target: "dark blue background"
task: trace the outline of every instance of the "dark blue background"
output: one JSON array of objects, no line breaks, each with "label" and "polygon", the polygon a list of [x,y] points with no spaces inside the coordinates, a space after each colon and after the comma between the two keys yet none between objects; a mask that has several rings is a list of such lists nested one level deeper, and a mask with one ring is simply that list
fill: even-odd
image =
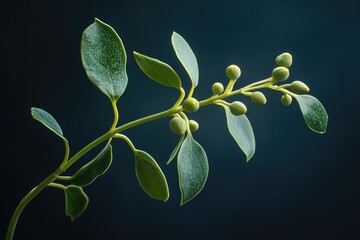
[{"label": "dark blue background", "polygon": [[[198,99],[207,98],[211,93],[211,86],[216,80],[226,84],[225,67],[234,63],[241,67],[242,74],[237,87],[268,77],[275,65],[274,58],[285,50],[292,53],[294,61],[291,71],[291,80],[300,79],[309,85],[312,93],[325,105],[330,118],[326,135],[315,134],[307,128],[295,103],[286,109],[280,104],[280,94],[267,91],[268,104],[262,107],[255,106],[246,99],[242,98],[248,106],[248,116],[253,126],[257,142],[257,152],[250,163],[245,163],[244,156],[227,132],[223,110],[218,107],[205,107],[191,117],[199,122],[200,130],[194,135],[207,151],[210,167],[208,183],[198,197],[181,207],[175,164],[164,165],[178,139],[168,129],[168,119],[163,119],[126,131],[136,146],[151,153],[161,166],[168,179],[171,196],[167,203],[151,199],[142,190],[135,179],[133,153],[123,141],[114,141],[114,162],[107,174],[85,189],[90,199],[89,206],[82,216],[73,223],[64,215],[64,195],[59,189],[47,189],[28,205],[20,218],[14,239],[298,239],[359,239],[359,172],[358,141],[359,49],[359,3],[355,1],[159,1],[81,1],[1,1],[1,34],[2,130],[0,236],[4,236],[11,214],[23,196],[58,166],[63,158],[63,144],[57,137],[31,118],[30,107],[35,106],[45,109],[57,119],[70,143],[72,154],[106,131],[112,122],[111,106],[107,98],[87,80],[81,64],[79,47],[82,32],[96,17],[109,24],[119,33],[127,50],[129,83],[126,91],[118,103],[122,123],[169,108],[177,98],[177,91],[159,85],[148,79],[137,66],[132,56],[133,50],[165,61],[180,73],[185,87],[189,87],[187,76],[176,58],[171,46],[170,37],[173,30],[180,33],[191,45],[198,59],[200,70],[200,83],[195,93]],[[69,170],[70,174],[96,154],[94,150],[73,169]]]}]

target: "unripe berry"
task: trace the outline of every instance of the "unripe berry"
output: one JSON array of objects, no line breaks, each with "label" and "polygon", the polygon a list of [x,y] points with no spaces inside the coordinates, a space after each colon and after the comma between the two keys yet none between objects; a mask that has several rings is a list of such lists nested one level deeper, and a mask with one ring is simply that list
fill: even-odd
[{"label": "unripe berry", "polygon": [[185,100],[184,101],[182,105],[184,111],[185,110],[187,112],[191,113],[196,112],[199,108],[199,102],[194,98],[188,98]]},{"label": "unripe berry", "polygon": [[213,84],[212,88],[212,92],[217,95],[221,94],[222,92],[223,94],[224,88],[224,87],[221,83],[217,82]]},{"label": "unripe berry", "polygon": [[241,72],[240,68],[236,65],[233,64],[233,65],[228,66],[226,70],[226,74],[229,79],[234,80],[238,79],[240,77],[241,73]]},{"label": "unripe berry", "polygon": [[238,101],[236,101],[232,102],[229,106],[230,110],[233,115],[242,115],[246,113],[247,112],[247,108],[243,103]]},{"label": "unripe berry", "polygon": [[272,72],[272,81],[275,83],[284,81],[288,79],[289,75],[289,70],[285,67],[279,67],[275,68]]},{"label": "unripe berry", "polygon": [[251,99],[253,103],[257,104],[258,105],[262,105],[266,104],[267,100],[265,96],[262,92],[256,91],[257,92],[253,92],[250,96]]},{"label": "unripe berry", "polygon": [[295,81],[290,84],[290,89],[295,93],[299,94],[308,93],[310,90],[308,86],[304,83],[300,81]]},{"label": "unripe berry", "polygon": [[186,129],[187,129],[185,120],[179,117],[175,117],[170,120],[170,124],[169,124],[171,131],[179,135],[183,135],[186,131]]},{"label": "unripe berry", "polygon": [[191,132],[194,132],[198,130],[199,128],[199,124],[194,120],[189,120],[189,125]]},{"label": "unripe berry", "polygon": [[275,59],[277,65],[280,66],[288,68],[292,65],[292,55],[286,52],[284,53],[283,53],[276,57],[276,61]]},{"label": "unripe berry", "polygon": [[292,102],[292,97],[290,95],[286,94],[285,94],[281,97],[281,101],[284,106],[289,106]]}]

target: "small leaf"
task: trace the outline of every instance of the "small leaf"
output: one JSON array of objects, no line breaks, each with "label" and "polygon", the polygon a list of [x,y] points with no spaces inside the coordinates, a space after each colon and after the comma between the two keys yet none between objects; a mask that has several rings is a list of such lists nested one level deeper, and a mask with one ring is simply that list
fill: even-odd
[{"label": "small leaf", "polygon": [[169,191],[167,181],[163,173],[158,165],[154,159],[147,153],[141,150],[137,150],[133,153],[135,153],[135,163],[136,175],[140,185],[146,193],[152,197],[163,201],[167,201],[169,197]]},{"label": "small leaf", "polygon": [[154,58],[153,58],[134,52],[134,55],[135,59],[139,66],[144,72],[147,76],[160,84],[164,85],[165,86],[180,89],[182,84],[180,79],[176,72],[168,65]]},{"label": "small leaf", "polygon": [[113,28],[97,19],[95,19],[95,22],[85,29],[82,36],[81,45],[81,54],[82,62],[88,77],[92,83],[96,86],[113,101],[118,100],[125,90],[127,85],[128,79],[126,71],[126,53],[123,44],[121,40]]},{"label": "small leaf", "polygon": [[203,188],[206,182],[208,175],[209,168],[208,163],[207,155],[202,147],[199,143],[195,141],[191,135],[187,135],[187,136],[183,142],[178,154],[178,168],[179,182],[181,194],[181,205],[182,205],[194,198]]},{"label": "small leaf", "polygon": [[177,144],[171,154],[167,163],[168,164],[170,164],[173,159],[174,159],[178,152],[185,138],[185,134],[181,135],[181,136]]},{"label": "small leaf", "polygon": [[89,200],[87,196],[84,192],[82,188],[77,186],[72,185],[68,185],[64,190],[65,194],[65,199],[66,215],[70,217],[72,221],[76,220],[84,211],[86,209]]},{"label": "small leaf", "polygon": [[298,103],[305,121],[309,128],[313,131],[322,134],[326,132],[328,121],[328,116],[326,111],[324,107],[319,100],[314,97],[310,95],[296,95],[294,96]]},{"label": "small leaf", "polygon": [[242,150],[246,156],[246,161],[249,161],[252,157],[254,155],[256,146],[255,141],[255,139],[252,127],[249,120],[248,119],[245,114],[241,115],[236,115],[232,114],[229,107],[227,106],[223,106],[225,110],[227,121],[228,130],[238,145]]},{"label": "small leaf", "polygon": [[112,162],[112,146],[110,145],[110,141],[109,141],[103,150],[91,161],[78,170],[73,176],[71,180],[72,184],[79,186],[85,186],[90,184],[98,177],[104,174],[110,166]]},{"label": "small leaf", "polygon": [[176,54],[178,58],[187,72],[191,80],[194,87],[198,86],[199,72],[198,65],[196,57],[191,48],[184,38],[182,36],[175,32],[173,32],[171,40],[172,40],[172,44]]},{"label": "small leaf", "polygon": [[67,140],[63,137],[63,133],[62,130],[56,120],[47,112],[39,108],[32,107],[31,110],[31,114],[33,118],[41,123],[60,137],[64,140]]}]

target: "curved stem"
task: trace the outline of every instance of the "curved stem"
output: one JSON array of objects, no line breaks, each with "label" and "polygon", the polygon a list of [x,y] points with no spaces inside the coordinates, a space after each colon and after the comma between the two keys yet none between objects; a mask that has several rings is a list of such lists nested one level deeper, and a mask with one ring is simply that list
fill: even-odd
[{"label": "curved stem", "polygon": [[115,128],[117,124],[119,119],[119,115],[116,103],[116,101],[112,100],[111,102],[114,114],[114,118],[113,125],[112,123],[111,129],[114,129]]}]

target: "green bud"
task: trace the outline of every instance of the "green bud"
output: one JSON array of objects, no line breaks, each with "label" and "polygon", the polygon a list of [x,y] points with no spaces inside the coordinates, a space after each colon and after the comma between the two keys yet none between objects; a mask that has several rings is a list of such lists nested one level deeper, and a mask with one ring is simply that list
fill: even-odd
[{"label": "green bud", "polygon": [[292,55],[286,52],[284,53],[283,53],[276,57],[276,61],[275,59],[277,65],[283,67],[289,68],[292,64]]},{"label": "green bud", "polygon": [[238,79],[240,77],[241,73],[241,72],[240,68],[236,65],[233,64],[233,65],[228,66],[226,70],[226,74],[229,79],[234,80]]},{"label": "green bud", "polygon": [[213,84],[212,89],[213,93],[217,95],[221,94],[222,92],[223,94],[224,88],[224,87],[221,83],[217,82]]},{"label": "green bud", "polygon": [[194,132],[198,130],[199,128],[199,124],[194,120],[189,120],[189,125],[191,132]]},{"label": "green bud", "polygon": [[251,99],[253,103],[257,104],[258,105],[262,105],[266,104],[267,100],[265,96],[262,92],[256,91],[257,92],[253,92],[250,96]]},{"label": "green bud", "polygon": [[187,129],[185,120],[179,117],[175,117],[170,120],[170,124],[169,124],[171,131],[179,135],[183,135],[186,131],[186,129]]},{"label": "green bud", "polygon": [[272,81],[275,83],[284,81],[288,79],[289,75],[289,70],[285,67],[279,67],[275,68],[272,72]]},{"label": "green bud", "polygon": [[308,93],[310,90],[308,86],[304,83],[300,81],[295,81],[290,84],[290,88],[294,93],[301,94]]},{"label": "green bud", "polygon": [[281,97],[281,101],[284,106],[289,106],[292,102],[292,97],[290,95],[286,94],[285,94]]},{"label": "green bud", "polygon": [[184,111],[185,110],[187,112],[191,113],[196,112],[199,108],[199,102],[194,98],[188,98],[185,100],[184,101],[182,105]]},{"label": "green bud", "polygon": [[238,101],[236,101],[232,102],[229,106],[230,110],[233,115],[242,115],[246,113],[247,112],[247,108],[242,102]]}]

